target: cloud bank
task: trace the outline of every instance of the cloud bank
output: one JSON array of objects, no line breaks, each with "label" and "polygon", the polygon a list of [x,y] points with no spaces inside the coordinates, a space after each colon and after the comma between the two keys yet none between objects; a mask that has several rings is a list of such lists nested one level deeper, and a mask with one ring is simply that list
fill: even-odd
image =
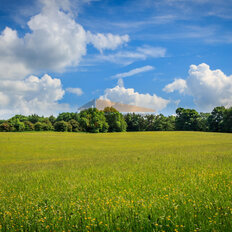
[{"label": "cloud bank", "polygon": [[67,111],[68,106],[64,104],[59,104],[58,101],[64,96],[65,92],[62,88],[61,81],[58,79],[52,78],[46,74],[40,78],[35,76],[31,76],[23,80],[2,80],[0,87],[0,113],[2,117],[14,114],[26,114],[39,113],[43,115],[47,115],[57,113],[66,109]]},{"label": "cloud bank", "polygon": [[167,92],[179,91],[181,93],[187,94],[193,96],[194,101],[197,106],[200,110],[207,111],[211,111],[214,107],[219,106],[223,106],[228,107],[232,106],[232,75],[228,76],[223,73],[220,69],[215,70],[211,70],[209,65],[203,63],[198,65],[191,65],[189,71],[189,75],[187,80],[181,79],[177,79],[172,83],[167,85],[163,90]]}]

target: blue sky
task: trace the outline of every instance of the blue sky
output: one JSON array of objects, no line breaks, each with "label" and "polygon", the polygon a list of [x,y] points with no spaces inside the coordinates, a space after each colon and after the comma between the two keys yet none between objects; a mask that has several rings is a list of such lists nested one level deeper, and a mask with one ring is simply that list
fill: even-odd
[{"label": "blue sky", "polygon": [[55,114],[65,111],[75,111],[81,105],[94,98],[101,98],[151,108],[166,115],[174,114],[177,107],[193,108],[204,112],[211,111],[213,107],[223,105],[227,107],[232,106],[232,67],[231,63],[232,41],[232,0],[226,0],[126,0],[122,1],[106,0],[40,0],[36,1],[22,0],[0,0],[0,103],[0,118],[6,118],[15,114],[29,114],[34,113],[45,115]]}]

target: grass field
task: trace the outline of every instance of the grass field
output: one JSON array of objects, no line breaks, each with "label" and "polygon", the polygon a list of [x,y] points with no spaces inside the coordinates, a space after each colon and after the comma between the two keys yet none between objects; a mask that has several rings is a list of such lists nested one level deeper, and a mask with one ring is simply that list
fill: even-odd
[{"label": "grass field", "polygon": [[0,231],[205,231],[232,231],[232,134],[189,132],[150,132],[99,134],[43,132],[45,133],[0,133]]}]

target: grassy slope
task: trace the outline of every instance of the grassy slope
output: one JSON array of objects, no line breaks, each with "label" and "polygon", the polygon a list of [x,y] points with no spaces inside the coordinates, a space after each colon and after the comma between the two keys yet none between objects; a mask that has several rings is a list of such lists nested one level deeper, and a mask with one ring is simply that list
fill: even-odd
[{"label": "grassy slope", "polygon": [[60,133],[44,133],[0,133],[0,231],[10,230],[69,231],[93,231],[113,231],[117,230],[126,231],[195,231],[232,231],[232,189],[232,134],[224,134],[192,132],[149,132],[104,134]]}]

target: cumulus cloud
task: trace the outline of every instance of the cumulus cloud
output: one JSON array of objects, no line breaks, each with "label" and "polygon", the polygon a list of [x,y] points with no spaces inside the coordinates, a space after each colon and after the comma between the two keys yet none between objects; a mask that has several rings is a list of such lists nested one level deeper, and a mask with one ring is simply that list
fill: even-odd
[{"label": "cumulus cloud", "polygon": [[76,95],[79,96],[80,96],[84,93],[83,92],[81,88],[67,88],[66,91]]},{"label": "cumulus cloud", "polygon": [[[222,105],[228,107],[232,106],[232,75],[228,76],[223,73],[220,69],[215,70],[211,70],[209,65],[203,63],[199,65],[191,65],[189,71],[189,75],[187,79],[188,80],[178,79],[178,82],[183,84],[182,88],[176,84],[177,80],[170,84],[163,89],[171,92],[175,90],[179,91],[180,93],[184,93],[193,96],[194,102],[198,106],[200,110],[209,111],[213,109],[214,107]],[[186,82],[186,87],[184,84]]]},{"label": "cumulus cloud", "polygon": [[131,76],[141,73],[153,70],[155,68],[152,66],[148,65],[143,67],[142,67],[131,70],[128,72],[117,74],[112,77],[114,78],[122,78]]},{"label": "cumulus cloud", "polygon": [[145,107],[153,109],[157,111],[159,111],[163,109],[168,105],[169,101],[163,98],[159,97],[155,94],[151,95],[147,93],[146,94],[142,94],[138,92],[137,92],[132,88],[126,88],[124,87],[121,79],[120,80],[120,86],[119,84],[113,88],[106,89],[104,95],[99,98],[101,99],[110,100],[110,101],[123,103],[124,104],[137,105],[135,106]]},{"label": "cumulus cloud", "polygon": [[[7,27],[0,33],[0,78],[1,82],[0,91],[0,115],[20,113],[26,114],[33,113],[46,114],[55,112],[65,106],[58,103],[62,98],[64,94],[60,80],[52,78],[45,74],[41,79],[34,76],[27,77],[32,74],[38,74],[50,72],[63,72],[70,67],[76,67],[86,54],[87,46],[90,42],[101,52],[105,49],[115,50],[116,48],[129,41],[129,35],[97,34],[95,35],[90,32],[86,32],[84,28],[73,19],[70,2],[67,0],[41,0],[43,7],[40,13],[30,18],[28,22],[28,32],[21,36],[18,35],[17,31]],[[81,89],[68,89],[68,90],[80,96]]]},{"label": "cumulus cloud", "polygon": [[174,82],[171,83],[165,86],[165,88],[163,88],[163,92],[164,91],[168,93],[171,93],[175,91],[176,90],[180,92],[181,93],[182,93],[187,89],[187,85],[186,80],[180,79],[175,79]]},{"label": "cumulus cloud", "polygon": [[65,92],[62,88],[61,81],[58,79],[53,78],[46,74],[41,78],[34,76],[30,76],[23,80],[2,80],[0,87],[0,112],[1,116],[11,116],[14,114],[27,114],[37,113],[45,115],[53,114],[63,110],[68,109],[66,105],[57,103],[63,96]]},{"label": "cumulus cloud", "polygon": [[116,48],[129,41],[129,36],[125,35],[101,34],[99,33],[95,35],[90,32],[86,32],[82,26],[75,21],[71,14],[61,11],[69,8],[68,1],[59,1],[49,0],[44,2],[44,7],[40,13],[32,17],[27,24],[29,28],[30,32],[26,33],[23,37],[19,37],[16,31],[6,27],[0,35],[0,79],[19,78],[23,79],[27,75],[33,73],[52,71],[57,72],[62,72],[68,67],[73,67],[78,65],[81,59],[86,53],[86,47],[88,43],[91,43],[100,51],[107,49],[115,50]]}]

